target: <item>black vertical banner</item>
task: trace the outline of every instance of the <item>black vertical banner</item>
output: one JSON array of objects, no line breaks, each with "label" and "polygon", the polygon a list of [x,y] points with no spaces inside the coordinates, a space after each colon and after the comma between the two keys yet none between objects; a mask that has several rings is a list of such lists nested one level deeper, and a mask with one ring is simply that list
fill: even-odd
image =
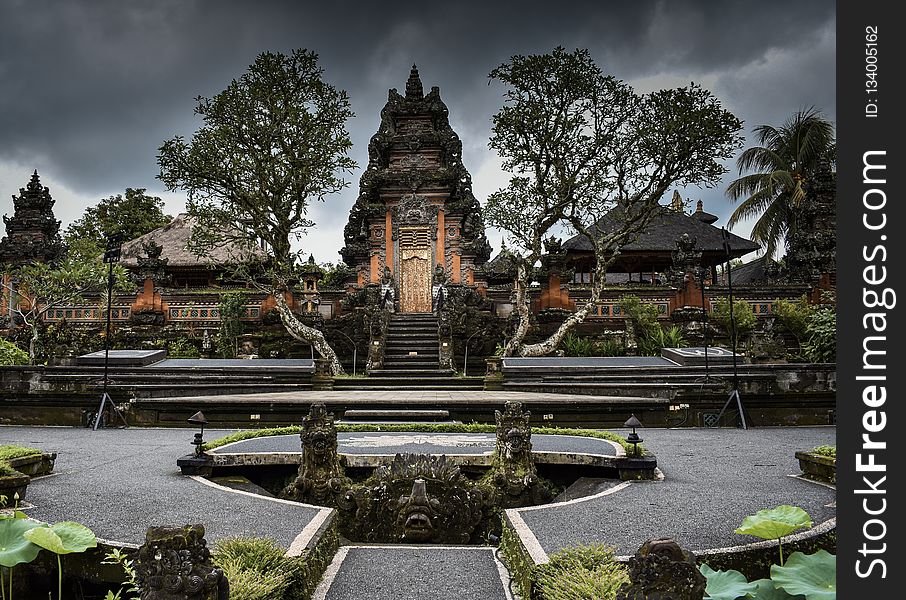
[{"label": "black vertical banner", "polygon": [[845,0],[838,2],[837,29],[838,161],[838,399],[838,598],[896,598],[903,594],[904,569],[902,557],[905,471],[902,467],[902,441],[906,424],[901,398],[906,367],[901,360],[903,343],[899,301],[906,272],[906,215],[903,210],[904,142],[902,134],[906,105],[902,91],[905,32],[895,2],[864,2]]}]

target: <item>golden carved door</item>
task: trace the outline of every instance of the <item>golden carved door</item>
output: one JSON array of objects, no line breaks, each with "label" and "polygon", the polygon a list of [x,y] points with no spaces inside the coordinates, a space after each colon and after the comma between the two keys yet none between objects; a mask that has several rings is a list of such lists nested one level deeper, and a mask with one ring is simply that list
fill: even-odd
[{"label": "golden carved door", "polygon": [[432,311],[432,292],[431,251],[429,231],[427,227],[401,227],[399,240],[400,274],[400,311],[404,313],[428,313]]}]

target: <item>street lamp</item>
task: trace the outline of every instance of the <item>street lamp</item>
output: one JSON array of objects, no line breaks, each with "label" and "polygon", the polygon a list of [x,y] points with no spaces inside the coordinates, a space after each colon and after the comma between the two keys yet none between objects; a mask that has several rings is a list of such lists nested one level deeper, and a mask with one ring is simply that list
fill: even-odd
[{"label": "street lamp", "polygon": [[632,432],[627,436],[626,441],[633,445],[633,456],[638,456],[638,444],[643,441],[636,432],[636,427],[642,427],[641,423],[633,413],[628,420],[624,423],[624,427],[628,427],[632,429]]},{"label": "street lamp", "polygon": [[195,456],[200,458],[203,454],[203,445],[204,443],[203,438],[204,426],[208,424],[207,420],[200,410],[187,419],[187,422],[191,424],[200,426],[200,431],[194,435],[194,439],[192,443],[195,447]]},{"label": "street lamp", "polygon": [[[108,236],[105,252],[102,261],[108,265],[107,300],[106,325],[104,357],[104,366],[101,402],[93,426],[93,430],[97,431],[107,402],[113,403],[108,394],[109,351],[110,347],[111,325],[112,294],[114,283],[113,265],[120,261],[123,235],[120,231]],[[113,410],[123,422],[124,427],[126,425],[125,420],[114,405]]]}]

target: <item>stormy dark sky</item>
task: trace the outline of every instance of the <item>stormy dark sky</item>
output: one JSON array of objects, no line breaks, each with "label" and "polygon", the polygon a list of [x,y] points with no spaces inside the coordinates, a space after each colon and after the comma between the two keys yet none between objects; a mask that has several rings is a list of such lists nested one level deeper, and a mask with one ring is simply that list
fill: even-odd
[{"label": "stormy dark sky", "polygon": [[[131,187],[143,187],[165,199],[168,211],[175,214],[184,208],[184,195],[167,193],[157,178],[156,152],[163,141],[177,134],[189,137],[200,124],[193,115],[195,96],[213,96],[244,71],[259,52],[307,48],[318,52],[328,81],[349,93],[356,116],[348,125],[354,144],[352,156],[359,164],[348,189],[311,210],[316,226],[302,243],[321,262],[336,261],[346,217],[358,191],[358,179],[367,163],[367,141],[377,128],[388,87],[404,88],[410,65],[417,62],[426,89],[438,84],[464,146],[464,162],[474,178],[474,191],[481,201],[507,181],[495,154],[487,148],[491,116],[500,107],[502,87],[488,84],[488,72],[515,54],[546,53],[556,46],[588,48],[603,70],[631,83],[641,92],[696,82],[711,90],[744,122],[747,138],[758,123],[778,124],[799,108],[815,105],[835,121],[835,4],[825,0],[569,2],[348,2],[170,0],[61,2],[49,0],[0,0],[0,213],[12,213],[12,195],[25,185],[35,167],[56,200],[56,215],[66,226],[91,204]],[[722,186],[711,190],[688,189],[682,193],[724,218],[733,210]],[[496,249],[501,234],[489,232]]]}]

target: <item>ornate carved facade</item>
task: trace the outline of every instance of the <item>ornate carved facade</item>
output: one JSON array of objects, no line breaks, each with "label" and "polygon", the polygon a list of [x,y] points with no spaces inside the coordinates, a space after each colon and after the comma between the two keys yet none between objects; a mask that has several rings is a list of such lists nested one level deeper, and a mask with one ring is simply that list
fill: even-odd
[{"label": "ornate carved facade", "polygon": [[344,261],[356,270],[356,285],[379,284],[388,268],[397,287],[396,294],[401,312],[430,312],[433,275],[438,264],[449,282],[483,285],[476,268],[490,257],[490,246],[486,238],[479,204],[472,193],[470,176],[462,162],[462,143],[449,124],[447,108],[440,98],[438,86],[425,95],[417,68],[413,65],[403,97],[394,88],[389,91],[388,101],[381,113],[381,125],[369,144],[369,165],[360,182],[360,193],[344,230],[345,246],[341,252]]}]

